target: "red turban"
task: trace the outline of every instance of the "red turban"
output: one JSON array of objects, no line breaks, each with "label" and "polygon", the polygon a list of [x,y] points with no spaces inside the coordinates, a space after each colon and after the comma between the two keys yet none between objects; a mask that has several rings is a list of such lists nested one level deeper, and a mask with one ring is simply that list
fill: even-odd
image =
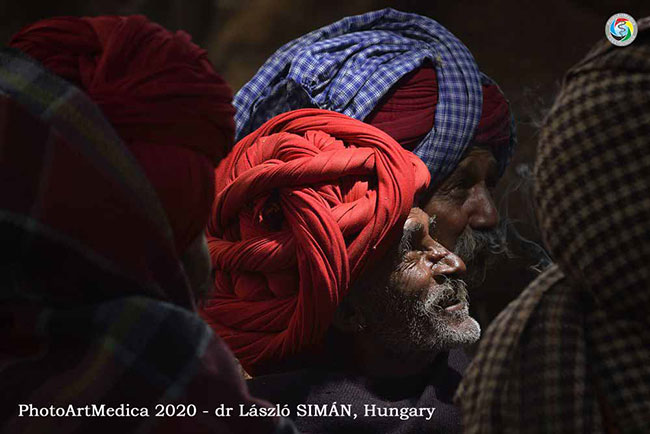
[{"label": "red turban", "polygon": [[13,37],[9,44],[36,59],[53,72],[83,89],[100,108],[137,159],[156,190],[172,227],[177,252],[182,253],[192,240],[200,234],[207,221],[213,193],[213,165],[227,153],[232,145],[234,130],[232,93],[228,85],[214,70],[204,50],[192,43],[189,35],[183,32],[172,33],[142,16],[110,17],[88,18],[63,17],[44,20],[26,27]]},{"label": "red turban", "polygon": [[483,93],[483,100],[482,113],[474,138],[474,144],[487,146],[494,149],[501,149],[509,145],[511,131],[510,127],[511,117],[508,103],[497,85],[485,85],[482,87]]},{"label": "red turban", "polygon": [[[438,101],[438,86],[435,69],[430,65],[424,65],[400,79],[383,98],[365,121],[389,134],[406,149],[413,150],[433,128],[436,108]],[[508,103],[497,85],[482,85],[483,100],[481,117],[475,133],[474,144],[485,145],[495,149],[508,146],[510,139],[510,113]]]},{"label": "red turban", "polygon": [[215,273],[214,292],[202,312],[205,319],[229,345],[248,372],[258,373],[274,363],[313,347],[323,338],[338,304],[362,269],[373,258],[381,256],[390,242],[396,241],[417,192],[425,189],[429,181],[429,171],[420,160],[378,129],[338,113],[315,109],[302,109],[276,116],[239,142],[216,171],[217,193],[208,227],[208,243]]}]

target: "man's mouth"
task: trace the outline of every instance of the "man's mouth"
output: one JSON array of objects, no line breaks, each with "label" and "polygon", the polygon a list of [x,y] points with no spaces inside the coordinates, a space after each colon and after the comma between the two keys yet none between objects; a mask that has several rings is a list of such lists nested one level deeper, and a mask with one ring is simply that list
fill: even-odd
[{"label": "man's mouth", "polygon": [[468,311],[468,297],[465,283],[461,280],[455,279],[448,279],[447,281],[429,288],[426,298],[425,304],[441,313],[447,313],[457,315],[463,311]]},{"label": "man's mouth", "polygon": [[464,308],[466,304],[466,298],[458,294],[454,294],[445,297],[436,304],[438,306],[442,309],[448,312],[454,312],[460,310]]},{"label": "man's mouth", "polygon": [[464,289],[457,287],[450,286],[444,290],[444,295],[435,303],[438,308],[447,312],[454,312],[465,309],[467,306],[467,297]]},{"label": "man's mouth", "polygon": [[458,301],[458,302],[452,305],[445,307],[444,308],[445,311],[449,312],[453,312],[461,310],[465,308],[466,303],[463,301]]}]

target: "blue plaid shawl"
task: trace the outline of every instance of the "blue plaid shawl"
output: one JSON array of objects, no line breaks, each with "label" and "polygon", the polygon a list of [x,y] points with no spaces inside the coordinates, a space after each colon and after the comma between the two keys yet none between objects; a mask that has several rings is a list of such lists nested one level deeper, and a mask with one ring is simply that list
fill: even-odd
[{"label": "blue plaid shawl", "polygon": [[[470,51],[448,30],[432,19],[415,14],[400,12],[389,8],[356,16],[351,16],[312,32],[286,44],[272,55],[249,82],[236,95],[233,102],[236,108],[237,140],[255,130],[263,123],[277,114],[304,107],[315,107],[336,111],[361,120],[368,116],[386,92],[402,77],[429,59],[435,66],[438,78],[439,102],[436,109],[434,127],[413,151],[429,166],[434,182],[442,180],[453,171],[470,145],[481,114],[482,102],[481,84],[492,82],[489,78],[481,74]],[[511,149],[498,158],[502,172],[511,153]]]}]

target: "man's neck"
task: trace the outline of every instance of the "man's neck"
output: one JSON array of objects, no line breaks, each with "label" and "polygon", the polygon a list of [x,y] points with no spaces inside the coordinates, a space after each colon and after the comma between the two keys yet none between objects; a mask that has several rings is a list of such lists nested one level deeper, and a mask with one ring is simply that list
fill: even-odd
[{"label": "man's neck", "polygon": [[439,351],[431,352],[414,352],[409,354],[399,353],[361,334],[355,334],[350,340],[350,347],[352,359],[354,367],[368,376],[375,377],[394,378],[415,376],[425,373],[438,355]]}]

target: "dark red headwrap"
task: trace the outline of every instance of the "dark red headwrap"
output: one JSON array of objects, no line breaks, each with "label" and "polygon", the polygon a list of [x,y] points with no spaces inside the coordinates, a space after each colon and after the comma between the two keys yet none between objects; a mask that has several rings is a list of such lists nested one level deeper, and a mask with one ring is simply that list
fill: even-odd
[{"label": "dark red headwrap", "polygon": [[435,68],[428,64],[408,74],[399,80],[364,121],[387,133],[406,149],[412,150],[420,143],[422,139],[433,127],[436,106],[438,102],[438,88]]},{"label": "dark red headwrap", "polygon": [[395,240],[413,203],[414,195],[426,187],[430,178],[428,170],[421,160],[402,148],[385,133],[367,124],[338,113],[315,109],[302,109],[276,116],[239,142],[216,171],[217,193],[208,230],[208,242],[215,272],[215,289],[202,312],[203,316],[229,345],[248,372],[260,373],[270,365],[317,345],[324,336],[337,306],[361,271],[373,259],[380,258],[388,243]]},{"label": "dark red headwrap", "polygon": [[511,116],[508,102],[500,90],[496,85],[482,85],[483,99],[482,114],[478,125],[476,129],[474,140],[474,145],[481,145],[489,147],[496,151],[508,146],[510,142],[511,128]]},{"label": "dark red headwrap", "polygon": [[231,89],[214,70],[204,50],[192,43],[189,35],[183,32],[172,33],[142,16],[112,17],[87,18],[63,17],[44,20],[24,28],[12,38],[9,44],[36,59],[53,72],[83,89],[100,108],[140,163],[157,192],[172,227],[177,252],[182,253],[191,241],[200,234],[207,221],[213,194],[213,165],[228,152],[233,142],[234,127]]},{"label": "dark red headwrap", "polygon": [[[413,150],[433,128],[438,97],[438,86],[436,72],[432,65],[425,65],[408,74],[398,81],[364,121],[386,132],[406,149]],[[482,85],[483,100],[481,117],[475,133],[473,144],[487,146],[496,151],[509,145],[511,132],[510,127],[511,119],[508,102],[496,85]]]}]

